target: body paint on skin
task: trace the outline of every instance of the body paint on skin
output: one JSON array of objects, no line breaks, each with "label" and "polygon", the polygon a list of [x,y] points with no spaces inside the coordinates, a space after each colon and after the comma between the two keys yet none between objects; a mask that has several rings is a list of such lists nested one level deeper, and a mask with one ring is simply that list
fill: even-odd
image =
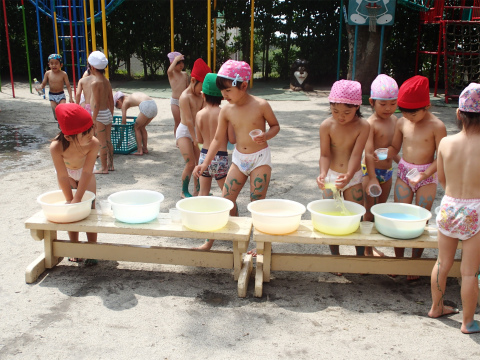
[{"label": "body paint on skin", "polygon": [[[398,200],[403,200],[409,197],[410,195],[410,191],[411,191],[409,187],[406,187],[400,184],[397,184],[395,187],[395,195],[396,195]],[[407,194],[405,195],[401,195],[399,190],[406,190],[407,192]]]},{"label": "body paint on skin", "polygon": [[[254,190],[251,194],[250,196],[252,201],[261,199],[264,195],[263,194],[264,189],[267,184],[266,183],[267,179],[267,175],[265,173],[264,175],[264,179],[261,179],[261,178],[257,176],[254,181]],[[261,184],[257,187],[257,182]]]},{"label": "body paint on skin", "polygon": [[233,184],[236,183],[236,185],[240,185],[240,183],[235,178],[230,181],[230,188],[229,186],[225,181],[224,186],[225,190],[226,188],[226,192],[225,196],[231,195],[230,190],[232,190]]},{"label": "body paint on skin", "polygon": [[418,202],[418,205],[428,210],[428,207],[432,208],[430,207],[432,206],[434,199],[431,197],[433,196],[428,196],[425,200],[425,197],[423,196],[421,196]]},{"label": "body paint on skin", "polygon": [[193,196],[189,193],[188,189],[190,178],[189,176],[186,176],[182,183],[182,191],[185,197],[191,197]]}]

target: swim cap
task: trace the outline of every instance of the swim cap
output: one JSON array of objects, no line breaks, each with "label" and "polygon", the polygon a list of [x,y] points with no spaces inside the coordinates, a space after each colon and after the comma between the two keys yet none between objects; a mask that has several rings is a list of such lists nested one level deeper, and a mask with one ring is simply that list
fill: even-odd
[{"label": "swim cap", "polygon": [[334,83],[328,98],[329,102],[334,103],[339,103],[355,105],[362,105],[362,94],[361,85],[359,82],[350,80],[339,80]]},{"label": "swim cap", "polygon": [[470,83],[461,93],[459,97],[459,110],[466,112],[480,113],[480,84],[476,83]]},{"label": "swim cap", "polygon": [[59,60],[61,64],[62,62],[62,56],[58,54],[52,54],[48,56],[48,61],[52,60],[53,59]]},{"label": "swim cap", "polygon": [[107,59],[103,53],[99,51],[94,51],[89,55],[88,59],[88,63],[95,68],[101,70],[105,69],[108,64],[108,60]]},{"label": "swim cap", "polygon": [[77,104],[71,103],[62,103],[57,105],[55,109],[55,113],[61,130],[64,135],[74,135],[82,133],[89,129],[93,126],[93,121],[90,113],[81,106]]},{"label": "swim cap", "polygon": [[401,86],[399,90],[397,103],[399,107],[407,109],[419,109],[430,105],[430,100],[429,79],[423,76],[417,75],[413,77],[406,80]]},{"label": "swim cap", "polygon": [[237,86],[237,81],[244,82],[249,81],[251,78],[252,72],[250,67],[247,63],[242,61],[228,60],[221,67],[217,76],[233,80],[232,86]]},{"label": "swim cap", "polygon": [[195,61],[191,74],[191,78],[192,77],[201,82],[203,82],[206,75],[206,74],[211,72],[211,70],[209,66],[200,58]]},{"label": "swim cap", "polygon": [[216,82],[217,74],[212,73],[208,73],[205,77],[202,87],[202,92],[207,95],[219,97],[223,97],[220,90],[216,85]]},{"label": "swim cap", "polygon": [[398,85],[394,79],[384,74],[379,74],[376,78],[371,85],[371,91],[370,98],[377,100],[394,100],[398,98]]},{"label": "swim cap", "polygon": [[125,96],[124,92],[118,91],[113,95],[114,106],[116,106],[117,101],[121,98]]},{"label": "swim cap", "polygon": [[168,60],[169,58],[170,63],[172,63],[175,58],[176,57],[180,55],[183,55],[179,52],[171,52],[167,54]]}]

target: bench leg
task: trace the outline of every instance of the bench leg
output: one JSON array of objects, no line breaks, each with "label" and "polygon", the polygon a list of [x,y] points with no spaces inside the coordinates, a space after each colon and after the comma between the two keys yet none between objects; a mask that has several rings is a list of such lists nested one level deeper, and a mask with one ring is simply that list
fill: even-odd
[{"label": "bench leg", "polygon": [[233,246],[234,268],[234,280],[237,281],[239,277],[243,262],[243,254],[246,253],[249,245],[249,241],[233,241]]},{"label": "bench leg", "polygon": [[245,257],[242,269],[241,269],[238,281],[238,296],[242,298],[246,297],[247,292],[248,284],[253,267],[253,263],[252,256],[251,254],[247,254]]},{"label": "bench leg", "polygon": [[255,281],[255,287],[254,296],[259,298],[262,297],[263,291],[263,285],[264,277],[263,279],[264,274],[263,270],[264,256],[259,254],[257,254],[256,266]]},{"label": "bench leg", "polygon": [[57,232],[55,231],[46,231],[45,230],[44,235],[45,267],[49,269],[52,268],[58,264],[63,258],[59,258],[55,256],[54,257],[53,246],[53,241],[57,239]]},{"label": "bench leg", "polygon": [[26,283],[34,283],[38,278],[45,270],[45,254],[42,254],[33,262],[27,267],[25,275],[25,279]]}]

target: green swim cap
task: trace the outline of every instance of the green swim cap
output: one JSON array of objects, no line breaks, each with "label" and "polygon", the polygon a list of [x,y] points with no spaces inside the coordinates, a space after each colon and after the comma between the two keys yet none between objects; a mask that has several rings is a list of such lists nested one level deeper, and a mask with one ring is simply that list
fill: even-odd
[{"label": "green swim cap", "polygon": [[204,82],[203,80],[202,92],[207,95],[219,97],[223,97],[220,90],[216,85],[216,82],[217,74],[213,73],[207,73],[205,77]]}]

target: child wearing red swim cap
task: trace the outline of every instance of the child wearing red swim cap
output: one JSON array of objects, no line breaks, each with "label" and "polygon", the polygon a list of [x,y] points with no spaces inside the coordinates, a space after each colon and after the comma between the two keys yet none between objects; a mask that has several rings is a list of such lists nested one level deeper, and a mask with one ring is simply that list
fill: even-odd
[{"label": "child wearing red swim cap", "polygon": [[[59,104],[55,110],[61,132],[54,139],[50,146],[50,151],[57,175],[58,184],[64,195],[67,202],[72,204],[80,202],[86,190],[96,193],[96,180],[93,174],[96,158],[100,145],[98,139],[93,136],[94,131],[94,127],[91,115],[83,108],[77,104]],[[96,242],[97,238],[97,233],[87,233],[88,242]],[[70,241],[74,242],[78,242],[78,232],[69,232]],[[73,195],[72,189],[77,189],[75,195]],[[91,206],[95,208],[95,200]],[[75,258],[70,261],[77,261]]]}]

